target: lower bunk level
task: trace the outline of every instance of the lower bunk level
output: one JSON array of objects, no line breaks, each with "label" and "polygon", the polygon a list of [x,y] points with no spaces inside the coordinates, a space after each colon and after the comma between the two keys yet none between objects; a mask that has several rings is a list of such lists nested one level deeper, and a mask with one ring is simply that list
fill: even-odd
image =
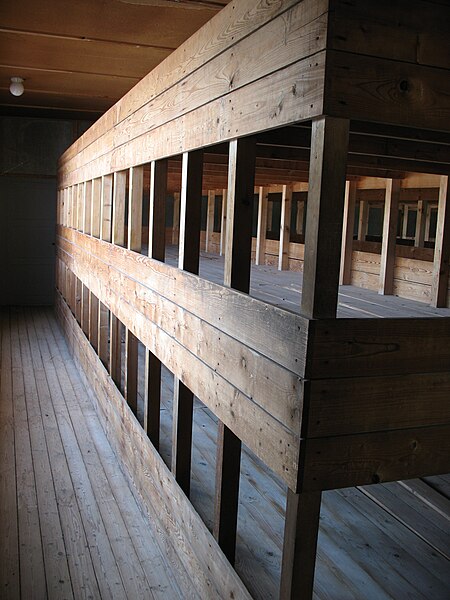
[{"label": "lower bunk level", "polygon": [[[69,354],[69,349],[51,309],[2,309],[1,330],[1,484],[1,594],[1,598],[200,598],[177,557],[177,538],[167,539],[160,514],[142,500],[131,480],[136,476],[118,462],[93,410],[97,401],[94,390]],[[443,476],[323,492],[314,594],[315,599],[375,599],[447,599],[449,586],[450,477]],[[243,450],[236,569],[255,599],[277,598],[281,556],[286,488],[248,449]],[[212,513],[216,421],[212,413],[197,400],[194,411],[194,421],[191,502],[210,528]],[[161,455],[169,462],[171,429],[172,378],[166,369],[162,380]],[[358,299],[376,310],[387,310],[368,298]],[[107,432],[110,424],[99,413]],[[145,508],[147,514],[144,518],[139,508]],[[66,314],[65,322],[75,318]]]}]

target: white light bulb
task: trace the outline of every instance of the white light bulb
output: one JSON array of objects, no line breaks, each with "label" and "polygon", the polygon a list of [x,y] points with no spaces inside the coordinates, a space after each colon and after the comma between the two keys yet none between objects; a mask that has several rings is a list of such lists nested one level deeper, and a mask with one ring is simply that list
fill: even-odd
[{"label": "white light bulb", "polygon": [[12,95],[17,96],[21,96],[24,92],[24,87],[23,82],[24,80],[20,77],[11,77],[10,91]]}]

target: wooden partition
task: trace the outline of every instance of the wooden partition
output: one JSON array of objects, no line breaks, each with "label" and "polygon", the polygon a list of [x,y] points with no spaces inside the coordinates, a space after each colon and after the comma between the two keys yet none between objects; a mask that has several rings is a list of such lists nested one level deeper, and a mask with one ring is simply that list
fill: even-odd
[{"label": "wooden partition", "polygon": [[[97,392],[99,412],[116,453],[128,470],[144,502],[153,504],[201,598],[247,598],[251,597],[232,567],[236,538],[241,443],[246,445],[288,486],[280,599],[311,598],[322,490],[445,472],[450,469],[450,415],[448,410],[450,343],[450,319],[337,320],[336,313],[348,169],[361,169],[361,155],[366,156],[365,169],[375,162],[385,170],[415,164],[415,143],[438,144],[448,123],[446,109],[432,111],[429,106],[444,103],[449,84],[440,57],[425,46],[420,66],[416,62],[417,29],[426,33],[414,10],[406,10],[400,57],[397,44],[384,44],[389,12],[404,2],[356,3],[322,0],[271,2],[240,0],[230,4],[115,105],[60,158],[57,249],[57,310],[75,356]],[[275,157],[281,144],[275,128],[293,126],[282,135],[292,139],[301,158],[308,186],[302,298],[297,314],[249,297],[252,244],[252,208],[262,133],[270,136]],[[222,286],[199,277],[200,213],[205,156],[216,144],[226,156],[227,188],[219,245],[226,259]],[[218,418],[215,520],[212,536],[189,502],[193,395],[199,398]],[[175,386],[171,471],[159,456],[159,394],[162,364],[174,374]],[[181,179],[172,239],[180,247],[178,268],[165,263],[164,204],[170,172],[166,160],[181,155]],[[293,180],[283,187],[279,269],[289,263],[289,219]],[[137,342],[146,348],[145,416],[142,423],[136,418]],[[441,25],[448,13],[446,6],[418,0],[413,4],[434,23],[437,42],[447,44]],[[433,267],[448,275],[448,210],[440,212],[440,251]],[[142,248],[142,190],[149,172],[151,190],[147,249]],[[404,138],[405,133],[382,123],[421,128],[407,149],[394,143],[380,148],[379,139]],[[205,244],[212,249],[212,194],[208,204]],[[392,256],[392,242],[383,249],[390,274],[399,268]],[[263,238],[254,250],[258,262],[271,243]],[[390,203],[398,202],[398,183],[390,183]],[[259,230],[267,218],[262,189]],[[125,364],[121,365],[122,330],[125,338]],[[370,24],[363,46],[357,34]],[[449,193],[443,177],[441,197]],[[377,83],[381,72],[387,89]]]}]

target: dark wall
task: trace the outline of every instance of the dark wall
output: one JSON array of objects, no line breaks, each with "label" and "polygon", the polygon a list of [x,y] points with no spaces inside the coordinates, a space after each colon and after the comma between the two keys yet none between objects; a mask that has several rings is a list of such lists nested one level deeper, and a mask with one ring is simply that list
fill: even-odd
[{"label": "dark wall", "polygon": [[90,123],[70,120],[19,117],[0,117],[0,305],[33,305],[52,304],[54,300],[56,198],[56,182],[57,160],[62,153],[87,127]]}]

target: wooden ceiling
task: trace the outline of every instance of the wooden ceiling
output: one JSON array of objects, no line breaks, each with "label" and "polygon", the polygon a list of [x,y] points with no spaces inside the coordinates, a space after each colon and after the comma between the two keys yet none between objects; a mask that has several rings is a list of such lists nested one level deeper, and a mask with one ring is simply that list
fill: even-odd
[{"label": "wooden ceiling", "polygon": [[[0,112],[12,114],[46,113],[50,110],[62,113],[75,113],[86,118],[95,118],[111,106],[144,76],[231,0],[4,0],[0,5]],[[20,97],[15,97],[8,92],[12,75],[24,78],[25,93]]]}]

